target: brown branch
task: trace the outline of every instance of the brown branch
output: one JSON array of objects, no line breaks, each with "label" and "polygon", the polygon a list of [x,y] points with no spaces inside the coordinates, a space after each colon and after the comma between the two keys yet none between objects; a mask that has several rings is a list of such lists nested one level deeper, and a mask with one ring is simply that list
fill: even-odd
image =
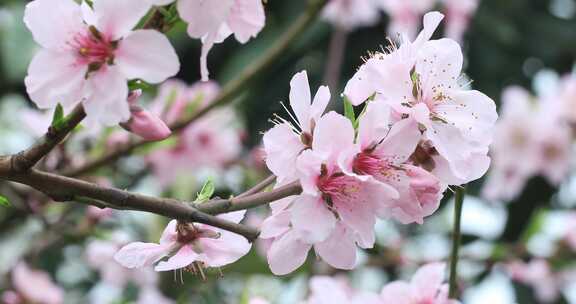
[{"label": "brown branch", "polygon": [[229,199],[224,199],[214,200],[198,204],[195,206],[201,211],[210,214],[217,214],[252,208],[262,205],[268,204],[277,200],[294,195],[298,195],[302,192],[302,188],[298,182],[294,182],[268,192],[263,192],[241,197],[236,197]]},{"label": "brown branch", "polygon": [[56,128],[51,125],[45,135],[29,148],[18,153],[18,154],[11,158],[11,166],[14,171],[21,172],[27,171],[34,166],[45,156],[51,151],[73,130],[77,127],[80,122],[84,119],[86,115],[82,106],[78,105],[74,109],[65,119],[65,121],[63,125]]},{"label": "brown branch", "polygon": [[[257,62],[249,66],[241,73],[239,77],[225,85],[220,93],[212,103],[187,119],[177,122],[170,126],[174,135],[178,133],[210,111],[215,108],[226,104],[230,102],[245,91],[246,86],[262,72],[277,61],[292,46],[294,41],[298,37],[314,22],[327,0],[313,0],[306,11],[287,31],[274,45],[263,54]],[[62,174],[68,176],[79,176],[84,175],[96,169],[113,162],[131,153],[138,148],[150,144],[142,140],[138,140],[121,146],[115,150],[110,152],[79,167],[63,171]]]},{"label": "brown branch", "polygon": [[270,175],[270,176],[251,188],[237,196],[235,197],[238,198],[248,196],[262,191],[277,180],[275,175]]}]

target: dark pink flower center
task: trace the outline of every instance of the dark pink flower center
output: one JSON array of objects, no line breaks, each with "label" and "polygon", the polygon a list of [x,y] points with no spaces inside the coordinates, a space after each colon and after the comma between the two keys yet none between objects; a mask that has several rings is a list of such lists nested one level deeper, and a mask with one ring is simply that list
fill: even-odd
[{"label": "dark pink flower center", "polygon": [[356,174],[365,175],[377,175],[381,174],[382,170],[387,167],[386,162],[371,153],[367,152],[360,152],[355,158],[353,164],[353,169]]},{"label": "dark pink flower center", "polygon": [[318,180],[317,186],[321,193],[325,201],[331,204],[338,201],[344,201],[349,200],[349,198],[356,195],[360,190],[360,185],[358,181],[352,177],[345,175],[342,173],[335,173],[337,174],[327,175],[321,176]]},{"label": "dark pink flower center", "polygon": [[91,26],[85,33],[80,33],[74,37],[73,41],[70,44],[77,52],[78,63],[85,65],[89,65],[91,71],[97,70],[105,64],[112,64],[114,60],[114,53],[117,46],[117,42],[112,41],[100,33],[95,27]]}]

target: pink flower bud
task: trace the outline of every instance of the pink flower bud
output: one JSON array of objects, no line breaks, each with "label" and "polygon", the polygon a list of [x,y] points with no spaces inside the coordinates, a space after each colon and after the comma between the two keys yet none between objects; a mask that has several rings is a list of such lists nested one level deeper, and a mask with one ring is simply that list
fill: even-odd
[{"label": "pink flower bud", "polygon": [[132,116],[128,123],[122,125],[124,128],[148,141],[159,141],[165,139],[171,135],[171,131],[167,125],[158,117],[151,113],[136,106],[132,106],[131,113],[132,111]]}]

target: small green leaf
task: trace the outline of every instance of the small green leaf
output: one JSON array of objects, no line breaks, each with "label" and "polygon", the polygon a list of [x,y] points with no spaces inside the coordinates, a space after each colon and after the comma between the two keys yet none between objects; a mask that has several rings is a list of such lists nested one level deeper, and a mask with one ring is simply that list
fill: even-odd
[{"label": "small green leaf", "polygon": [[197,195],[196,201],[194,202],[199,203],[201,203],[206,201],[210,199],[214,193],[215,191],[215,187],[213,182],[212,179],[208,179],[210,180],[206,181],[201,190]]},{"label": "small green leaf", "polygon": [[149,89],[151,86],[151,85],[139,79],[133,79],[135,80],[130,80],[128,83],[129,90],[132,91],[140,89],[143,90]]},{"label": "small green leaf", "polygon": [[11,207],[12,206],[8,199],[5,197],[0,195],[0,206],[9,207]]},{"label": "small green leaf", "polygon": [[51,126],[56,129],[58,129],[64,126],[66,122],[65,120],[63,107],[62,106],[61,104],[58,104],[54,112],[52,121]]},{"label": "small green leaf", "polygon": [[344,109],[345,115],[352,123],[354,125],[356,121],[356,118],[353,106],[352,104],[346,96],[344,98]]}]

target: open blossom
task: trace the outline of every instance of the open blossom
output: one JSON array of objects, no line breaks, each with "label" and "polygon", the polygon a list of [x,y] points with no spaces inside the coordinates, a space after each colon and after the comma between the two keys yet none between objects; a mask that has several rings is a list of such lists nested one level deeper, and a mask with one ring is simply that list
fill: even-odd
[{"label": "open blossom", "polygon": [[42,271],[29,268],[24,262],[19,262],[14,268],[12,274],[12,283],[15,289],[22,298],[32,303],[49,304],[59,304],[64,302],[64,293],[63,289],[56,285],[54,283],[48,274]]},{"label": "open blossom", "polygon": [[[265,14],[263,5],[261,0],[221,0],[217,1],[209,0],[177,0],[178,12],[182,19],[188,23],[188,33],[190,37],[202,40],[202,46],[200,63],[201,65],[201,76],[203,81],[207,81],[209,77],[207,65],[207,56],[214,44],[223,42],[229,35],[233,34],[239,43],[246,43],[250,38],[254,37],[261,31],[265,24]],[[146,0],[150,3],[156,5],[166,5],[176,0]]]},{"label": "open blossom", "polygon": [[305,303],[308,304],[380,304],[381,302],[378,295],[366,292],[355,291],[343,278],[336,277],[334,278],[326,276],[315,276],[310,279],[310,290],[311,288],[310,296]]},{"label": "open blossom", "polygon": [[358,138],[356,145],[351,142],[339,158],[340,164],[346,174],[364,179],[375,179],[380,182],[385,183],[395,188],[399,193],[399,198],[385,208],[382,212],[384,217],[391,216],[405,224],[415,222],[422,224],[424,217],[430,215],[438,208],[443,190],[438,179],[427,171],[410,163],[409,159],[419,142],[421,135],[413,119],[404,119],[389,127],[390,121],[390,110],[387,104],[380,102],[372,102],[367,107],[365,114],[359,118]]},{"label": "open blossom", "polygon": [[266,154],[266,164],[270,171],[276,175],[280,184],[293,181],[297,178],[295,162],[300,153],[311,146],[315,125],[324,112],[330,99],[330,92],[328,86],[321,86],[316,93],[312,101],[310,88],[306,71],[302,71],[294,75],[290,83],[290,106],[296,116],[293,119],[296,126],[287,121],[281,121],[275,126],[264,134],[263,139],[264,147]]},{"label": "open blossom", "polygon": [[[131,243],[123,247],[115,254],[114,259],[122,265],[128,268],[136,268],[155,265],[155,271],[166,271],[184,268],[189,270],[202,272],[202,268],[209,267],[220,267],[235,262],[250,251],[251,245],[244,237],[228,231],[202,224],[181,223],[172,219],[165,229],[158,244],[138,242]],[[241,221],[244,216],[245,211],[238,211],[218,216],[236,223]],[[163,257],[170,257],[163,262]]]},{"label": "open blossom", "polygon": [[290,200],[289,205],[264,222],[262,229],[262,238],[275,238],[268,254],[268,261],[272,271],[277,274],[286,274],[297,268],[305,261],[308,251],[313,247],[318,255],[329,264],[336,268],[351,269],[356,263],[356,244],[363,248],[371,248],[374,243],[374,227],[376,214],[381,214],[393,199],[398,198],[398,192],[389,185],[371,179],[363,180],[357,177],[344,174],[337,163],[340,150],[354,141],[354,130],[350,120],[334,112],[330,112],[318,119],[310,149],[301,153],[296,162],[297,174],[304,193]]},{"label": "open blossom", "polygon": [[471,19],[478,6],[479,0],[443,0],[444,8],[446,15],[447,23],[446,21],[445,36],[461,43],[465,32],[469,25]]},{"label": "open blossom", "polygon": [[[233,108],[221,108],[212,111],[191,124],[178,135],[174,144],[157,150],[150,154],[147,159],[151,164],[155,175],[163,185],[167,185],[174,181],[180,174],[188,174],[194,170],[206,167],[218,169],[222,168],[239,156],[242,146],[240,135],[241,129]],[[187,117],[205,107],[213,101],[219,91],[219,87],[214,82],[204,82],[195,84],[189,87],[180,81],[170,80],[161,86],[159,95],[153,103],[151,112],[158,116],[167,123],[173,123]]]},{"label": "open blossom", "polygon": [[80,102],[84,105],[88,120],[106,125],[114,125],[128,120],[130,116],[127,81],[131,79],[140,79],[152,83],[159,83],[178,72],[179,68],[178,58],[168,39],[159,32],[152,30],[132,30],[145,14],[149,6],[141,4],[139,0],[126,0],[119,3],[114,0],[95,0],[93,10],[84,3],[82,7],[72,0],[34,0],[26,6],[24,21],[36,40],[42,47],[31,62],[25,82],[29,95],[40,109],[53,108],[60,102],[66,109]]},{"label": "open blossom", "polygon": [[399,34],[404,35],[410,39],[413,39],[416,35],[421,16],[432,8],[436,0],[380,0],[382,6],[385,12],[389,14],[391,20],[388,26],[388,36],[395,37]]},{"label": "open blossom", "polygon": [[380,19],[380,7],[377,0],[330,0],[327,4],[323,11],[323,17],[336,26],[346,30],[352,30],[358,27],[365,26],[369,26],[375,24]]},{"label": "open blossom", "polygon": [[571,168],[572,140],[572,133],[570,127],[562,118],[563,112],[561,99],[554,95],[546,98],[531,96],[524,88],[513,86],[505,89],[502,96],[503,104],[501,118],[496,125],[494,141],[491,147],[491,154],[494,161],[482,194],[488,199],[509,201],[515,198],[521,191],[529,178],[539,174],[547,178],[550,183],[557,185],[565,178]]},{"label": "open blossom", "polygon": [[410,282],[400,281],[396,281],[389,283],[382,288],[381,295],[382,303],[412,304],[413,303],[440,304],[457,304],[461,302],[448,298],[448,284],[443,284],[445,273],[445,265],[442,263],[430,263],[419,268],[413,276]]},{"label": "open blossom", "polygon": [[410,118],[416,120],[424,136],[414,156],[413,161],[431,171],[447,184],[462,184],[481,177],[487,170],[491,159],[487,156],[488,146],[492,140],[493,129],[497,116],[495,103],[480,91],[463,89],[458,82],[463,64],[463,56],[459,45],[451,39],[428,40],[444,16],[437,12],[432,12],[424,15],[424,28],[414,42],[405,41],[402,45],[386,54],[380,53],[376,54],[365,63],[348,83],[343,93],[356,105],[363,103],[366,99],[374,95],[375,102],[385,102],[392,106],[399,119]]}]

